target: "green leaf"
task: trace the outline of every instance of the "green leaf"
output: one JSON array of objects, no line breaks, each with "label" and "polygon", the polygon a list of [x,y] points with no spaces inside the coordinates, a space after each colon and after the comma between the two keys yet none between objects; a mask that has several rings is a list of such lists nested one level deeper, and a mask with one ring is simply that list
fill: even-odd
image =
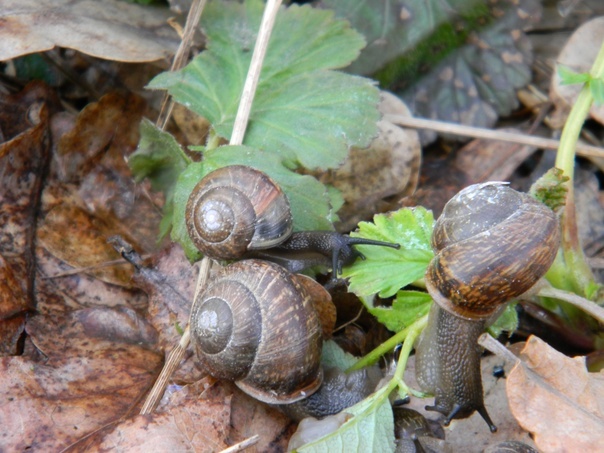
[{"label": "green leaf", "polygon": [[430,295],[424,292],[400,290],[397,294],[395,299],[391,307],[374,307],[372,303],[365,298],[360,298],[370,313],[376,317],[378,321],[386,326],[391,332],[398,332],[411,324],[429,312],[432,301]]},{"label": "green leaf", "polygon": [[206,175],[212,171],[227,165],[247,165],[266,173],[278,184],[288,197],[292,213],[294,231],[317,230],[333,230],[332,222],[336,219],[335,212],[341,205],[341,198],[332,191],[328,190],[323,184],[311,176],[297,174],[283,165],[282,159],[279,155],[244,146],[223,146],[204,153],[204,158],[202,162],[190,164],[180,175],[175,186],[174,197],[173,223],[171,238],[182,245],[188,258],[192,260],[200,259],[200,255],[190,239],[185,225],[185,214],[187,201],[196,184]]},{"label": "green leaf", "polygon": [[[361,74],[373,74],[383,88],[395,91],[413,108],[414,115],[484,127],[491,127],[499,115],[506,115],[517,106],[516,90],[530,81],[532,57],[530,42],[521,31],[540,19],[541,7],[539,0],[494,0],[487,2],[483,0],[397,0],[389,2],[375,2],[359,0],[323,0],[322,3],[335,8],[339,17],[345,17],[366,36],[369,44],[349,70]],[[421,135],[432,136],[436,134],[423,131]]]},{"label": "green leaf", "polygon": [[604,104],[604,79],[600,78],[595,78],[590,81],[590,90],[596,104],[600,105]]},{"label": "green leaf", "polygon": [[578,73],[574,71],[568,67],[563,65],[558,65],[557,69],[563,85],[580,84],[586,83],[590,81],[591,77],[589,73]]},{"label": "green leaf", "polygon": [[[377,132],[379,94],[372,81],[330,70],[346,65],[356,57],[364,43],[363,37],[350,28],[347,22],[333,19],[333,12],[294,5],[281,10],[276,20],[253,105],[244,144],[260,149],[279,153],[287,164],[302,165],[308,168],[329,168],[337,166],[345,157],[350,147],[366,147]],[[206,31],[208,42],[206,50],[179,72],[159,74],[148,87],[167,89],[174,99],[209,120],[216,134],[226,139],[230,137],[243,85],[263,10],[263,1],[249,0],[242,4],[215,2],[209,4],[202,18],[202,26]]]},{"label": "green leaf", "polygon": [[489,326],[488,330],[491,335],[496,338],[500,336],[504,332],[513,333],[518,327],[518,315],[516,309],[517,303],[511,303],[506,306],[503,312],[493,324]]},{"label": "green leaf", "polygon": [[160,225],[159,238],[165,237],[170,230],[173,222],[174,200],[174,187],[180,174],[191,161],[171,134],[158,129],[148,119],[143,119],[140,126],[140,138],[137,150],[128,158],[128,164],[132,171],[134,177],[137,182],[149,178],[153,190],[165,192],[165,202],[163,210],[163,215]]},{"label": "green leaf", "polygon": [[137,150],[130,157],[128,162],[137,183],[146,178],[150,180],[153,190],[171,192],[178,176],[186,167],[190,161],[178,143],[172,135],[158,128],[147,119],[143,119],[140,126],[140,139]]},{"label": "green leaf", "polygon": [[352,366],[359,359],[345,351],[336,343],[332,340],[324,342],[322,351],[321,362],[323,367],[336,367],[341,370],[346,370]]},{"label": "green leaf", "polygon": [[387,395],[382,389],[366,399],[347,409],[346,412],[354,416],[333,433],[300,448],[296,451],[303,453],[326,452],[391,452],[395,451],[394,432],[394,422],[392,410]]},{"label": "green leaf", "polygon": [[352,235],[355,236],[402,244],[399,250],[384,247],[356,246],[359,251],[365,256],[367,260],[358,260],[351,266],[344,269],[343,276],[350,279],[350,290],[359,296],[369,296],[377,293],[381,298],[389,297],[395,294],[402,288],[423,277],[428,264],[433,256],[430,240],[434,222],[432,213],[421,207],[415,208],[404,208],[391,213],[376,215],[373,223],[363,222],[359,223],[359,232]]},{"label": "green leaf", "polygon": [[[417,46],[443,24],[450,22],[453,17],[457,18],[475,15],[477,10],[484,12],[485,8],[481,0],[402,0],[387,2],[381,2],[357,0],[322,0],[322,5],[334,9],[339,17],[345,17],[366,37],[368,44],[359,57],[351,66],[350,71],[360,74],[371,74],[402,54],[417,52]],[[466,28],[458,27],[457,36],[448,36],[450,43],[465,39]]]},{"label": "green leaf", "polygon": [[171,239],[182,246],[186,256],[191,261],[199,260],[202,256],[191,240],[188,234],[185,223],[185,214],[186,204],[193,189],[202,177],[207,173],[202,162],[190,164],[179,176],[174,189]]}]

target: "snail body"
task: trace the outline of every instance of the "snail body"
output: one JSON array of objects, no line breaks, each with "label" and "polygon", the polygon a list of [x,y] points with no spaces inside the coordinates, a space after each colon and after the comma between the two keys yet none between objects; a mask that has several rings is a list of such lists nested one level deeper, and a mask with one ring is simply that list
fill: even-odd
[{"label": "snail body", "polygon": [[559,230],[557,218],[549,208],[528,195],[515,191],[503,183],[486,183],[467,187],[448,202],[435,225],[432,240],[435,256],[428,267],[425,277],[426,286],[434,301],[427,327],[420,339],[417,350],[417,377],[421,388],[435,395],[435,404],[426,408],[445,414],[445,426],[454,418],[465,418],[478,411],[493,431],[497,430],[484,407],[480,365],[480,349],[476,341],[486,327],[489,319],[501,310],[508,301],[526,292],[546,273],[555,258],[559,244]]},{"label": "snail body", "polygon": [[191,240],[203,254],[212,258],[229,260],[250,257],[266,259],[277,262],[293,272],[319,264],[331,264],[334,278],[344,265],[363,255],[351,247],[358,244],[377,245],[399,248],[400,245],[360,238],[354,238],[331,231],[292,232],[292,217],[288,199],[276,183],[263,173],[251,167],[235,165],[221,168],[210,173],[200,180],[191,193],[186,207],[185,222]]}]

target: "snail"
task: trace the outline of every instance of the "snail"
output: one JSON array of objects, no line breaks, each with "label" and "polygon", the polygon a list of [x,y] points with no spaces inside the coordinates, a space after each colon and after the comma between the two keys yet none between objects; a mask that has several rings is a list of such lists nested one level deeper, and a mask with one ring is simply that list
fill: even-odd
[{"label": "snail", "polygon": [[303,399],[318,390],[323,380],[323,375],[320,365],[322,342],[322,332],[320,322],[307,290],[297,281],[293,275],[278,265],[265,261],[252,259],[236,262],[223,269],[220,273],[194,301],[190,320],[191,340],[197,354],[211,375],[218,378],[231,380],[246,393],[263,402],[274,404],[287,404]]},{"label": "snail", "polygon": [[503,183],[490,182],[471,186],[461,191],[448,202],[435,225],[431,244],[436,253],[425,274],[426,287],[434,302],[429,315],[428,324],[417,345],[416,362],[418,383],[426,391],[435,395],[435,404],[425,409],[437,411],[445,415],[444,425],[448,425],[452,419],[468,417],[476,411],[483,417],[492,432],[497,431],[484,406],[480,366],[480,348],[476,341],[491,319],[501,311],[507,302],[529,290],[548,270],[558,251],[560,236],[557,217],[549,208],[528,195],[515,191]]},{"label": "snail", "polygon": [[334,279],[344,266],[358,257],[365,258],[351,246],[359,244],[378,245],[399,248],[397,244],[352,237],[331,231],[312,231],[292,233],[293,225],[289,202],[282,189],[265,174],[248,166],[233,165],[221,168],[206,175],[194,188],[188,200],[185,215],[187,231],[194,244],[204,255],[217,259],[231,260],[250,256],[275,261],[294,272],[318,264],[331,264]]},{"label": "snail", "polygon": [[[321,301],[316,292],[328,293],[320,284],[302,275],[295,275],[278,265],[264,260],[250,259],[236,262],[224,268],[194,302],[191,315],[191,340],[197,355],[212,376],[233,381],[244,392],[262,402],[277,405],[292,418],[298,420],[307,416],[323,417],[337,413],[363,399],[374,390],[366,370],[360,370],[347,376],[335,369],[321,370],[321,352],[324,332],[316,305]],[[373,377],[374,383],[380,379]]]}]

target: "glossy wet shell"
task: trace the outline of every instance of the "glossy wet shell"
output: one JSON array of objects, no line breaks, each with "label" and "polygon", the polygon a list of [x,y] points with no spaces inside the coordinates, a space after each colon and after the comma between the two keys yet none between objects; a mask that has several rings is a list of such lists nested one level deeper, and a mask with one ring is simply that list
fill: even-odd
[{"label": "glossy wet shell", "polygon": [[436,254],[426,273],[426,286],[433,297],[444,309],[469,319],[488,317],[501,304],[524,293],[546,273],[555,258],[560,242],[558,219],[549,208],[528,195],[516,191],[501,183],[486,183],[468,187],[449,201],[435,225],[432,242]]},{"label": "glossy wet shell", "polygon": [[289,202],[279,187],[265,174],[250,167],[242,166],[228,166],[211,172],[199,182],[190,195],[186,209],[186,224],[189,235],[196,246],[204,255],[219,259],[235,259],[240,257],[248,250],[264,249],[272,247],[282,242],[292,233],[292,223]]},{"label": "glossy wet shell", "polygon": [[196,352],[212,376],[232,380],[244,391],[260,401],[275,404],[291,403],[307,397],[318,389],[322,381],[320,362],[322,342],[321,326],[310,297],[286,270],[275,264],[259,260],[244,260],[226,267],[199,297],[194,304],[191,320],[191,338]]}]

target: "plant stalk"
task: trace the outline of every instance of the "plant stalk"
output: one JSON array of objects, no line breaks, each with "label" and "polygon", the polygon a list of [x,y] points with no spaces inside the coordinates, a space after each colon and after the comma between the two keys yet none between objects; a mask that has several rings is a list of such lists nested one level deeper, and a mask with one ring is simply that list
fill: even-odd
[{"label": "plant stalk", "polygon": [[[593,102],[593,97],[588,83],[586,83],[581,90],[578,97],[569,114],[561,136],[555,165],[562,170],[564,175],[569,176],[568,187],[568,192],[565,209],[561,217],[562,231],[561,251],[556,258],[551,275],[565,276],[563,289],[568,290],[584,296],[589,283],[594,281],[594,276],[588,264],[580,243],[577,226],[573,184],[575,158],[577,142],[586,117]],[[594,78],[604,77],[604,43],[603,42],[589,74]]]}]

